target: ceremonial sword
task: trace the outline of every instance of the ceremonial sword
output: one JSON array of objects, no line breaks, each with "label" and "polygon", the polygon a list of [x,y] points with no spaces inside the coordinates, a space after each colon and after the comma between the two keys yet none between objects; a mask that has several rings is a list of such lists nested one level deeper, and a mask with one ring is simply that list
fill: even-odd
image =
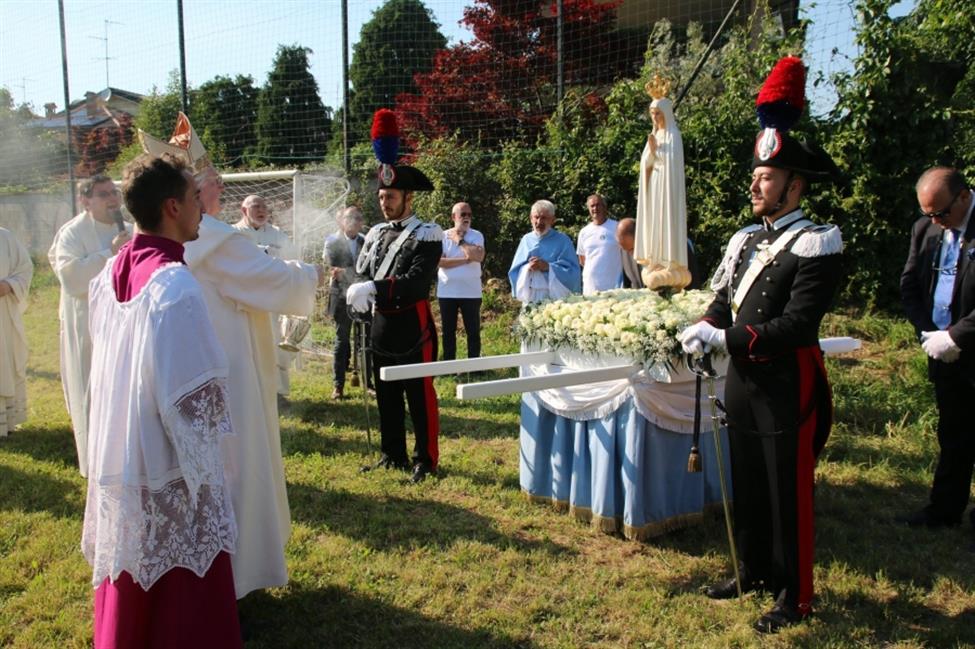
[{"label": "ceremonial sword", "polygon": [[687,365],[696,376],[695,421],[695,427],[688,467],[689,472],[700,471],[700,464],[698,447],[700,428],[700,400],[702,379],[706,381],[711,414],[712,427],[724,517],[738,597],[740,601],[742,597],[741,581],[728,495],[727,491],[720,431],[720,417],[718,413],[718,400],[715,391],[715,379],[717,375],[713,367],[710,352],[701,356],[687,355]]}]

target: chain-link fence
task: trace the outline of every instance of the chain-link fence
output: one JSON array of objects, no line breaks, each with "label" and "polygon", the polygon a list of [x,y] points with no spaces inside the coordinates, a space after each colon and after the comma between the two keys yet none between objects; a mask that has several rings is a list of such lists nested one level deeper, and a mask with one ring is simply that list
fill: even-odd
[{"label": "chain-link fence", "polygon": [[[970,108],[973,7],[962,0],[425,0],[228,1],[180,0],[122,3],[87,0],[0,3],[0,227],[18,220],[35,229],[26,236],[36,250],[73,211],[71,182],[101,172],[118,178],[124,163],[139,153],[136,128],[166,139],[180,110],[186,110],[219,170],[228,173],[280,170],[317,171],[330,178],[344,174],[370,219],[369,179],[375,172],[368,132],[373,111],[392,106],[400,117],[404,154],[435,176],[440,191],[424,203],[425,216],[446,222],[450,201],[469,200],[499,247],[514,245],[530,200],[554,198],[567,232],[585,223],[584,198],[591,190],[607,193],[618,217],[630,214],[635,195],[633,176],[646,130],[646,100],[641,88],[648,75],[658,71],[674,80],[673,96],[685,96],[676,114],[685,134],[690,229],[710,262],[728,229],[709,220],[719,214],[740,220],[746,204],[741,180],[756,123],[749,104],[776,55],[800,54],[808,66],[808,118],[799,128],[822,141],[855,181],[828,200],[861,211],[853,225],[885,222],[878,199],[894,183],[908,188],[896,210],[910,211],[910,185],[924,164],[967,162],[971,146],[951,146],[952,136],[968,142],[975,128]],[[851,229],[851,244],[868,249],[870,239],[892,241],[900,234],[883,228],[881,237]],[[930,137],[912,145],[913,158],[885,150],[912,138]],[[485,265],[493,275],[504,269],[501,258]],[[871,287],[884,281],[889,269],[878,271]],[[227,204],[224,213],[235,217],[239,206]]]}]

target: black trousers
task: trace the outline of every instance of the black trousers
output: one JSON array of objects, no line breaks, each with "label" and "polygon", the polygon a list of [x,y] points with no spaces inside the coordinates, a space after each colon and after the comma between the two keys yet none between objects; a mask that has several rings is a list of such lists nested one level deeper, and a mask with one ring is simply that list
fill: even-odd
[{"label": "black trousers", "polygon": [[457,313],[460,312],[463,318],[463,324],[467,339],[468,358],[476,358],[480,356],[481,347],[480,330],[480,316],[481,298],[438,298],[442,321],[443,353],[443,360],[454,360],[456,356],[456,345]]},{"label": "black trousers", "polygon": [[336,338],[333,350],[333,368],[334,386],[339,389],[343,389],[345,384],[345,378],[350,359],[351,350],[350,336],[353,324],[343,302],[340,308],[335,309],[334,317],[336,328]]},{"label": "black trousers", "polygon": [[382,452],[396,462],[405,463],[407,458],[405,419],[408,406],[415,439],[412,461],[436,468],[438,463],[439,414],[437,397],[431,377],[398,381],[381,381],[380,374],[381,367],[433,361],[437,359],[437,336],[428,301],[422,301],[414,308],[394,313],[375,312],[372,330],[373,362],[372,368],[379,414]]},{"label": "black trousers", "polygon": [[[814,441],[819,413],[811,406],[816,398],[816,370],[809,358],[784,358],[769,364],[742,363],[736,360],[729,366],[725,397],[729,414],[729,435],[734,505],[734,531],[740,559],[746,569],[743,578],[762,583],[777,599],[805,613],[809,613],[813,591],[812,577],[813,557],[813,487],[815,463]],[[807,415],[800,422],[800,413]]]},{"label": "black trousers", "polygon": [[951,523],[958,523],[968,503],[975,459],[975,429],[968,406],[975,403],[975,386],[963,377],[948,377],[934,380],[935,393],[939,414],[937,433],[940,451],[930,496],[929,513],[936,518]]}]

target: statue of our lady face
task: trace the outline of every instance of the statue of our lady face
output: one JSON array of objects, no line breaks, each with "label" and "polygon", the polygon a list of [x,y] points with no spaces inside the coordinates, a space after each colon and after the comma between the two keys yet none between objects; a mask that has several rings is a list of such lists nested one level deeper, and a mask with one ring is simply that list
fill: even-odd
[{"label": "statue of our lady face", "polygon": [[655,106],[650,108],[651,119],[653,123],[655,130],[662,130],[666,128],[666,121],[663,112]]}]

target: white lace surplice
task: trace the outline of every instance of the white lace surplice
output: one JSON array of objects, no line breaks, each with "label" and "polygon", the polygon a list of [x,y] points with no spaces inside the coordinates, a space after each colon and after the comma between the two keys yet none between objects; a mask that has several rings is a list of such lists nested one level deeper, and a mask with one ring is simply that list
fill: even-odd
[{"label": "white lace surplice", "polygon": [[146,591],[171,568],[184,567],[203,577],[220,551],[234,552],[238,533],[231,501],[225,484],[220,439],[232,433],[226,392],[227,361],[210,323],[200,287],[185,266],[175,264],[159,268],[140,293],[127,303],[118,303],[111,284],[111,262],[90,284],[90,327],[93,344],[88,464],[89,483],[82,542],[83,553],[93,568],[92,584],[96,586],[107,577],[114,581],[124,570]]}]

